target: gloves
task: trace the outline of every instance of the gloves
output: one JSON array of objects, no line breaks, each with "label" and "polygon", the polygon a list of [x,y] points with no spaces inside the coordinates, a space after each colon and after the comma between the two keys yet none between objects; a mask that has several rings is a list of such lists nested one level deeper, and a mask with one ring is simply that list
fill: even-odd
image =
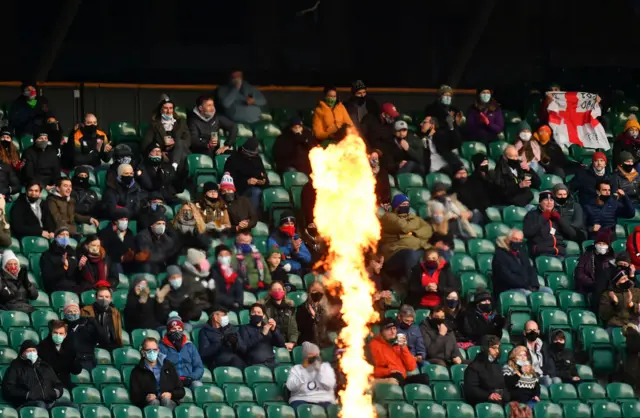
[{"label": "gloves", "polygon": [[238,341],[238,337],[236,333],[232,333],[225,336],[225,340],[231,347],[235,347],[237,345]]},{"label": "gloves", "polygon": [[135,254],[133,250],[131,249],[129,249],[123,256],[122,260],[124,261],[122,262],[132,262],[135,258]]},{"label": "gloves", "polygon": [[135,261],[142,262],[147,262],[150,258],[151,253],[147,250],[143,250],[141,251],[135,255]]}]

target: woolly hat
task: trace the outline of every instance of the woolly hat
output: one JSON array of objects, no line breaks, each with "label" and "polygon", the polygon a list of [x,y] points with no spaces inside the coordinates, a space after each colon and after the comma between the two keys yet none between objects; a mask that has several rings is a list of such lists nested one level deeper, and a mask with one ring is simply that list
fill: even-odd
[{"label": "woolly hat", "polygon": [[235,192],[236,190],[233,178],[232,177],[229,172],[225,172],[222,178],[220,183],[219,188],[222,191],[227,190],[231,190]]},{"label": "woolly hat", "polygon": [[274,254],[282,254],[282,253],[279,246],[275,245],[271,246],[273,247],[270,247],[265,256],[265,259],[267,259],[273,255]]},{"label": "woolly hat", "polygon": [[124,144],[120,144],[114,147],[114,160],[119,162],[122,163],[127,163],[131,162],[131,158],[133,154],[131,149],[128,145]]},{"label": "woolly hat", "polygon": [[631,259],[629,254],[625,251],[623,251],[616,256],[615,261],[616,263],[621,262],[625,262],[629,264],[631,263]]},{"label": "woolly hat", "polygon": [[554,198],[552,191],[548,190],[544,190],[546,191],[541,191],[539,194],[539,203],[540,203],[544,200],[550,199],[553,200]]},{"label": "woolly hat", "polygon": [[289,123],[290,128],[291,127],[296,126],[303,126],[303,122],[301,118],[299,116],[296,116],[292,117]]},{"label": "woolly hat", "polygon": [[310,354],[319,354],[320,350],[318,346],[308,341],[306,341],[302,343],[302,354],[303,358],[307,358]]},{"label": "woolly hat", "polygon": [[217,183],[213,182],[205,182],[203,186],[203,193],[205,194],[208,192],[213,190],[218,191],[219,189],[219,187]]},{"label": "woolly hat", "polygon": [[11,131],[8,127],[4,127],[0,129],[0,136],[6,136],[13,137],[13,135]]},{"label": "woolly hat", "polygon": [[124,170],[129,169],[133,170],[133,166],[132,168],[131,164],[125,163],[118,165],[117,172],[118,176],[121,176],[124,171]]},{"label": "woolly hat", "polygon": [[130,216],[128,209],[125,207],[121,208],[117,208],[113,211],[111,219],[112,221],[116,221],[124,218],[128,219]]},{"label": "woolly hat", "polygon": [[603,229],[598,230],[594,238],[593,242],[595,243],[599,242],[603,242],[610,246],[611,242],[611,230],[607,228],[603,228]]},{"label": "woolly hat", "polygon": [[64,224],[60,226],[54,231],[54,236],[57,236],[63,232],[69,232],[69,227],[68,229],[67,225]]},{"label": "woolly hat", "polygon": [[474,301],[476,304],[485,300],[491,300],[492,302],[492,298],[490,293],[486,291],[480,291],[475,294]]},{"label": "woolly hat", "polygon": [[607,164],[608,160],[606,156],[603,152],[599,151],[595,153],[594,153],[592,157],[592,162],[594,162],[599,159],[603,159]]},{"label": "woolly hat", "polygon": [[283,225],[284,223],[291,222],[296,222],[296,220],[293,212],[289,210],[285,210],[280,214],[279,221],[279,225]]},{"label": "woolly hat", "polygon": [[254,137],[249,137],[246,142],[243,144],[242,149],[250,153],[256,153],[258,152],[259,144],[256,138]]},{"label": "woolly hat", "polygon": [[184,330],[184,324],[181,317],[177,315],[176,316],[172,316],[170,315],[167,321],[166,327],[167,329],[168,330],[175,326],[179,326],[183,328]]},{"label": "woolly hat", "polygon": [[2,254],[2,268],[5,269],[6,265],[7,264],[9,260],[17,260],[19,265],[19,260],[16,256],[14,252],[11,250],[4,250]]},{"label": "woolly hat", "polygon": [[362,80],[357,80],[352,83],[351,91],[354,93],[360,90],[366,90],[367,88],[365,84]]},{"label": "woolly hat", "polygon": [[628,119],[626,123],[625,124],[624,130],[625,132],[630,129],[633,128],[640,130],[640,123],[635,119]]},{"label": "woolly hat", "polygon": [[553,188],[552,190],[555,195],[558,191],[559,191],[563,190],[568,192],[569,190],[567,186],[563,183],[557,183]]},{"label": "woolly hat", "polygon": [[629,160],[634,160],[633,156],[630,152],[626,151],[619,152],[618,159],[621,163],[626,161]]},{"label": "woolly hat", "polygon": [[405,202],[409,202],[409,200],[407,196],[403,194],[398,194],[393,197],[391,204],[393,210],[394,210],[401,205],[401,204]]},{"label": "woolly hat", "polygon": [[214,254],[216,258],[218,257],[220,253],[224,251],[228,251],[231,252],[231,250],[228,246],[224,244],[221,244],[217,246],[216,245]]},{"label": "woolly hat", "polygon": [[438,95],[442,95],[446,93],[453,93],[453,90],[451,86],[443,84],[443,85],[440,86],[438,90]]},{"label": "woolly hat", "polygon": [[32,340],[28,339],[30,340],[25,340],[21,345],[19,350],[19,354],[22,355],[27,349],[31,349],[32,348],[36,349],[37,347],[36,343]]},{"label": "woolly hat", "polygon": [[171,265],[166,268],[167,278],[169,278],[176,275],[182,276],[182,272],[179,266],[175,265]]},{"label": "woolly hat", "polygon": [[525,120],[523,120],[519,123],[518,127],[518,131],[528,130],[531,131],[531,127],[527,121]]},{"label": "woolly hat", "polygon": [[189,248],[187,252],[187,260],[191,265],[196,266],[200,265],[200,263],[206,259],[206,254],[202,251],[198,250],[194,248]]},{"label": "woolly hat", "polygon": [[68,312],[71,308],[75,307],[79,309],[79,304],[74,301],[69,301],[65,303],[63,310],[64,313],[68,313]]}]

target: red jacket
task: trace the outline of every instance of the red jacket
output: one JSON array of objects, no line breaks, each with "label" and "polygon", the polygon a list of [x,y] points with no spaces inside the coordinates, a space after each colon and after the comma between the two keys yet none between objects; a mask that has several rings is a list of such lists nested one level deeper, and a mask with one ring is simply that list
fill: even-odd
[{"label": "red jacket", "polygon": [[630,256],[631,262],[635,265],[636,269],[640,269],[640,226],[636,226],[632,234],[630,234],[627,240],[626,249]]},{"label": "red jacket", "polygon": [[378,335],[369,342],[369,348],[374,368],[374,378],[381,378],[388,377],[392,371],[398,371],[402,373],[403,377],[406,377],[407,372],[415,370],[417,366],[416,360],[406,345],[402,347],[397,345],[393,346],[383,339],[381,335]]}]

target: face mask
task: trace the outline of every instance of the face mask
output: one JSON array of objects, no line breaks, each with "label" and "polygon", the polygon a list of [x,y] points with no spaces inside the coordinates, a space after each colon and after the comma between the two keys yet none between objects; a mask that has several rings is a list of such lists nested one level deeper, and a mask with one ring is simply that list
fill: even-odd
[{"label": "face mask", "polygon": [[334,98],[327,97],[325,100],[327,104],[331,107],[335,106],[337,100],[338,99]]},{"label": "face mask", "polygon": [[539,336],[539,333],[536,331],[531,331],[525,334],[526,339],[530,342],[533,342],[537,340]]},{"label": "face mask", "polygon": [[603,202],[607,202],[610,198],[612,196],[608,195],[598,195],[599,199]]},{"label": "face mask", "polygon": [[520,160],[518,159],[507,159],[507,164],[508,162],[509,167],[516,169],[519,167],[520,167]]},{"label": "face mask", "polygon": [[482,165],[478,167],[478,171],[481,173],[485,173],[485,174],[489,172],[489,166],[487,165]]},{"label": "face mask", "polygon": [[189,212],[185,211],[184,213],[183,211],[183,216],[184,220],[192,220],[193,218],[194,217],[192,212]]},{"label": "face mask", "polygon": [[87,178],[83,178],[78,177],[74,178],[74,188],[77,188],[86,189],[90,187],[89,184],[89,179]]},{"label": "face mask", "polygon": [[168,337],[170,341],[180,341],[183,339],[183,335],[184,335],[182,331],[176,331],[168,333]]},{"label": "face mask", "polygon": [[156,350],[148,350],[146,351],[145,352],[145,357],[149,362],[153,362],[152,363],[157,361],[159,352]]},{"label": "face mask", "polygon": [[7,266],[5,269],[11,274],[15,276],[17,276],[20,270],[20,267],[18,266]]},{"label": "face mask", "polygon": [[38,357],[38,353],[32,351],[25,354],[26,359],[34,363],[37,361]]},{"label": "face mask", "polygon": [[629,280],[626,281],[617,285],[618,288],[622,290],[627,290],[632,288],[633,287],[633,283]]},{"label": "face mask", "polygon": [[220,326],[223,327],[227,327],[225,326],[229,325],[229,317],[230,316],[226,315],[220,318]]},{"label": "face mask", "polygon": [[452,105],[451,104],[452,100],[452,97],[450,96],[442,96],[441,99],[441,103],[446,106]]},{"label": "face mask", "polygon": [[479,304],[478,307],[479,310],[484,313],[491,313],[493,310],[492,302],[488,304]]},{"label": "face mask", "polygon": [[217,197],[213,198],[205,195],[205,199],[208,201],[214,203],[212,202],[217,202],[219,198]]},{"label": "face mask", "polygon": [[254,326],[258,326],[262,321],[263,320],[263,316],[261,315],[250,315],[250,324]]},{"label": "face mask", "polygon": [[173,115],[171,114],[164,114],[164,113],[160,116],[162,116],[162,119],[168,121],[173,119]]},{"label": "face mask", "polygon": [[553,350],[556,351],[563,351],[565,347],[565,343],[561,342],[555,342],[551,344]]},{"label": "face mask", "polygon": [[310,299],[314,302],[319,302],[323,297],[323,293],[319,292],[312,292],[310,295]]},{"label": "face mask", "polygon": [[409,328],[411,326],[403,322],[400,322],[398,325],[399,328],[405,330]]},{"label": "face mask", "polygon": [[171,287],[175,290],[180,288],[182,284],[182,278],[178,278],[174,279],[168,280]]},{"label": "face mask", "polygon": [[531,139],[532,133],[530,132],[520,132],[519,137],[521,139],[524,141],[528,141]]},{"label": "face mask", "polygon": [[26,90],[23,92],[23,96],[29,99],[33,99],[36,97],[37,93],[36,91]]},{"label": "face mask", "polygon": [[555,200],[558,205],[563,205],[567,202],[568,198],[566,197],[564,198],[560,198],[556,197]]},{"label": "face mask", "polygon": [[457,299],[447,299],[446,301],[447,305],[450,309],[454,309],[458,307],[459,305],[459,300]]},{"label": "face mask", "polygon": [[161,163],[162,159],[162,157],[160,156],[149,156],[149,160],[152,165],[158,165]]},{"label": "face mask", "polygon": [[491,94],[489,93],[481,93],[479,96],[480,99],[482,103],[488,103],[491,99]]},{"label": "face mask", "polygon": [[442,215],[433,215],[431,218],[434,223],[437,224],[442,224],[444,220],[444,216]]},{"label": "face mask", "polygon": [[529,365],[529,362],[528,361],[518,360],[517,359],[516,363],[519,367],[523,367]]},{"label": "face mask", "polygon": [[70,241],[69,237],[64,236],[62,237],[56,237],[56,242],[59,246],[64,247],[68,246]]},{"label": "face mask", "polygon": [[633,138],[635,139],[639,136],[639,132],[633,131],[629,131],[629,135]]},{"label": "face mask", "polygon": [[523,249],[524,245],[523,242],[510,242],[510,248],[514,251],[518,252]]},{"label": "face mask", "polygon": [[221,265],[228,266],[231,264],[231,256],[219,256],[218,259],[218,261]]},{"label": "face mask", "polygon": [[153,225],[152,228],[151,227],[153,233],[159,236],[160,235],[164,234],[166,225],[162,224],[156,224],[158,225]]},{"label": "face mask", "polygon": [[109,306],[111,302],[108,300],[104,298],[99,298],[101,299],[96,299],[96,304],[103,309],[105,309]]},{"label": "face mask", "polygon": [[434,269],[438,267],[438,261],[431,260],[427,260],[426,262],[425,260],[425,266],[430,269]]},{"label": "face mask", "polygon": [[607,245],[595,245],[595,252],[600,255],[603,255],[607,253],[609,246]]},{"label": "face mask", "polygon": [[235,193],[224,193],[223,195],[223,199],[228,203],[234,201],[235,199]]},{"label": "face mask", "polygon": [[41,149],[45,149],[47,147],[48,143],[48,141],[36,141],[34,145],[35,145],[36,148]]},{"label": "face mask", "polygon": [[436,326],[442,325],[444,322],[445,321],[444,318],[431,318],[430,320],[433,325]]},{"label": "face mask", "polygon": [[622,169],[626,172],[631,172],[633,170],[634,166],[633,164],[622,164]]},{"label": "face mask", "polygon": [[293,225],[284,225],[279,228],[281,232],[290,237],[293,237],[295,234],[295,226]]},{"label": "face mask", "polygon": [[92,255],[96,256],[100,254],[100,247],[87,247],[88,252],[91,256]]},{"label": "face mask", "polygon": [[410,211],[410,206],[400,206],[396,209],[396,213],[399,214],[408,214]]},{"label": "face mask", "polygon": [[120,232],[124,232],[127,230],[128,226],[128,220],[118,220],[117,223],[117,228]]},{"label": "face mask", "polygon": [[119,176],[119,180],[121,184],[127,187],[129,187],[132,183],[133,185],[133,176]]},{"label": "face mask", "polygon": [[270,295],[274,300],[279,301],[283,300],[285,296],[285,292],[282,290],[274,290],[270,292]]},{"label": "face mask", "polygon": [[366,97],[356,97],[356,103],[360,106],[364,105],[366,101]]},{"label": "face mask", "polygon": [[240,244],[238,247],[243,254],[247,254],[252,252],[252,248],[250,244]]},{"label": "face mask", "polygon": [[549,141],[551,137],[549,134],[545,133],[538,133],[538,142],[539,142],[543,145],[544,145],[549,142]]},{"label": "face mask", "polygon": [[80,317],[80,315],[76,313],[68,313],[64,315],[66,320],[67,319],[70,322],[74,322],[78,320]]},{"label": "face mask", "polygon": [[59,345],[58,346],[62,344],[65,338],[66,337],[58,334],[54,334],[53,336],[52,334],[52,339],[55,345]]}]

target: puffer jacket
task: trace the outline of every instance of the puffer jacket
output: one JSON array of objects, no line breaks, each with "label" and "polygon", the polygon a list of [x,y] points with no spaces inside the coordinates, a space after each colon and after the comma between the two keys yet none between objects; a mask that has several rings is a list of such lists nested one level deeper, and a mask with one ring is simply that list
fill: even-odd
[{"label": "puffer jacket", "polygon": [[525,215],[523,225],[523,232],[529,247],[529,255],[533,258],[542,255],[565,257],[566,253],[566,245],[564,242],[564,235],[570,229],[570,225],[555,211],[551,213],[558,216],[554,218],[553,216],[547,219],[542,212],[539,208],[529,212]]},{"label": "puffer jacket", "polygon": [[166,356],[165,361],[170,361],[175,367],[176,371],[181,378],[184,377],[194,380],[199,380],[203,377],[204,369],[203,364],[199,353],[194,344],[190,341],[188,341],[186,335],[183,335],[183,341],[182,346],[179,351],[169,340],[166,334],[161,341],[159,346],[160,352]]},{"label": "puffer jacket", "polygon": [[136,219],[140,211],[142,204],[146,199],[146,192],[135,182],[129,187],[125,187],[117,181],[107,185],[107,188],[103,196],[102,202],[105,210],[110,219],[113,219],[116,213],[116,209],[120,208],[124,208],[128,209],[131,219]]},{"label": "puffer jacket", "polygon": [[397,252],[404,249],[418,250],[432,247],[428,242],[433,234],[433,229],[427,222],[416,215],[411,214],[401,215],[392,212],[388,212],[381,218],[382,236],[380,243],[382,254],[387,261]]},{"label": "puffer jacket", "polygon": [[619,218],[632,218],[635,214],[635,209],[630,199],[625,195],[617,199],[612,196],[608,201],[601,205],[598,200],[584,206],[586,224],[589,229],[589,238],[593,239],[597,231],[593,231],[593,226],[597,224],[601,226],[601,229],[614,229]]},{"label": "puffer jacket", "polygon": [[274,319],[277,325],[286,342],[292,342],[297,343],[299,335],[299,332],[295,312],[295,306],[292,300],[286,298],[279,304],[268,295],[260,301],[264,307],[264,313],[268,319]]},{"label": "puffer jacket", "polygon": [[238,337],[239,329],[231,324],[225,327],[215,328],[208,323],[201,328],[199,335],[199,352],[203,362],[209,367],[214,368],[220,365],[229,364],[230,361],[238,356],[237,347],[231,345],[227,337],[234,334]]},{"label": "puffer jacket", "polygon": [[320,101],[316,107],[313,115],[312,128],[314,136],[321,141],[329,139],[329,136],[334,134],[340,130],[345,124],[355,126],[346,109],[342,103],[338,101],[332,108],[324,101]]},{"label": "puffer jacket", "polygon": [[171,400],[179,404],[181,399],[185,396],[185,391],[180,378],[171,362],[165,360],[165,354],[159,353],[158,358],[158,362],[161,366],[159,386],[153,372],[148,368],[143,358],[133,369],[130,376],[130,398],[132,403],[141,408],[147,406],[146,396],[152,394],[159,396],[161,393],[168,392],[172,395]]},{"label": "puffer jacket", "polygon": [[56,229],[62,226],[66,226],[72,235],[77,235],[77,230],[76,223],[89,224],[91,217],[87,215],[83,215],[76,212],[76,202],[74,198],[70,197],[64,197],[59,194],[57,190],[53,190],[48,196],[46,200],[49,207],[49,210],[54,221]]},{"label": "puffer jacket", "polygon": [[2,380],[3,397],[10,402],[13,406],[17,408],[27,402],[42,401],[46,403],[50,403],[62,396],[64,387],[51,366],[45,362],[39,359],[34,363],[28,360],[19,357],[12,361],[5,373]]}]

